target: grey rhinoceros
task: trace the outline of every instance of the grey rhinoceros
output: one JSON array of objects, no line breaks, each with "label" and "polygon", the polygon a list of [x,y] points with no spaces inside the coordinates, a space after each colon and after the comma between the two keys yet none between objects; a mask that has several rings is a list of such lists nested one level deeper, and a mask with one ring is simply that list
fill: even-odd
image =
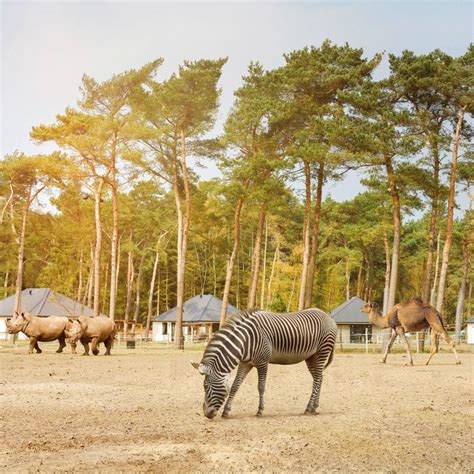
[{"label": "grey rhinoceros", "polygon": [[[41,317],[35,316],[27,312],[20,313],[16,312],[13,317],[6,320],[7,331],[11,334],[16,334],[22,332],[29,337],[29,354],[33,353],[34,348],[38,354],[42,352],[38,345],[38,342],[49,342],[57,339],[59,342],[59,347],[56,352],[61,353],[66,345],[65,341],[66,337],[64,332],[67,324],[67,318],[57,316]],[[77,352],[75,344],[71,344],[71,349],[73,353]]]},{"label": "grey rhinoceros", "polygon": [[96,317],[86,317],[82,316],[77,319],[69,319],[65,332],[67,341],[71,344],[75,344],[79,339],[84,347],[85,351],[83,355],[89,355],[89,343],[91,343],[91,349],[94,356],[99,354],[98,346],[102,341],[106,348],[105,355],[110,355],[110,351],[112,347],[116,330],[114,321],[107,317],[102,316]]}]

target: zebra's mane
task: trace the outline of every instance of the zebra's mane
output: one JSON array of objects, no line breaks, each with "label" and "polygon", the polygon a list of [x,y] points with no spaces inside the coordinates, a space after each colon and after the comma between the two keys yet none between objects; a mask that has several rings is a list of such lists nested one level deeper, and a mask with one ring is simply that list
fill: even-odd
[{"label": "zebra's mane", "polygon": [[237,326],[242,321],[247,319],[255,314],[259,311],[261,311],[257,308],[252,308],[254,309],[246,310],[241,310],[235,313],[234,313],[225,320],[224,324],[221,329],[226,329]]}]

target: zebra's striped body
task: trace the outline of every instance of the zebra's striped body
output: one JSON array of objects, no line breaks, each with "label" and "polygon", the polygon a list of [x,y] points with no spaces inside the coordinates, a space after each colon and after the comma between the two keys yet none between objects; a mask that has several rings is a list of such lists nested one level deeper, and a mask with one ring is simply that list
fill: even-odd
[{"label": "zebra's striped body", "polygon": [[261,311],[237,313],[213,336],[206,349],[200,364],[193,364],[205,377],[204,385],[205,391],[204,413],[209,418],[213,418],[224,402],[228,393],[227,382],[229,373],[238,365],[238,370],[223,412],[224,417],[229,414],[234,396],[245,377],[253,367],[257,368],[259,381],[258,386],[260,401],[257,415],[262,415],[264,406],[264,393],[268,364],[294,364],[305,360],[313,379],[313,389],[310,400],[306,409],[306,413],[314,413],[318,406],[323,370],[332,360],[336,337],[336,326],[333,320],[321,310],[315,308],[293,313],[273,313]]}]

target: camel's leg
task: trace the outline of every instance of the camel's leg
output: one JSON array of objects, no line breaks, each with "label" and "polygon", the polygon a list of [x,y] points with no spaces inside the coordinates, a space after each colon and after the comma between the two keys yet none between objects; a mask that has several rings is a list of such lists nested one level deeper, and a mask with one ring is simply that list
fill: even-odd
[{"label": "camel's leg", "polygon": [[443,328],[443,332],[442,332],[438,335],[445,340],[451,347],[451,351],[452,349],[456,362],[456,364],[460,364],[461,363],[458,357],[457,352],[455,346],[456,345],[455,341],[452,340],[444,329]]},{"label": "camel's leg", "polygon": [[58,353],[62,353],[64,348],[65,347],[66,347],[65,339],[65,335],[63,333],[58,339],[59,343],[59,347],[56,352]]},{"label": "camel's leg", "polygon": [[403,328],[397,328],[397,332],[398,334],[401,338],[404,343],[406,348],[409,361],[406,365],[410,365],[413,366],[413,360],[409,343],[405,335]]},{"label": "camel's leg", "polygon": [[438,338],[435,330],[433,328],[431,331],[431,343],[430,354],[428,359],[426,363],[427,366],[433,356],[438,350]]},{"label": "camel's leg", "polygon": [[247,375],[253,367],[250,363],[241,363],[238,368],[236,376],[231,388],[230,393],[224,408],[222,416],[224,418],[228,417],[232,407],[232,403],[235,396],[241,384]]},{"label": "camel's leg", "polygon": [[[433,333],[434,331],[439,341],[439,337],[443,338],[443,340],[447,342],[450,346],[453,352],[456,362],[456,364],[460,364],[460,361],[458,357],[457,352],[455,348],[455,342],[449,336],[446,331],[442,321],[441,316],[437,311],[435,314],[429,314],[427,318],[428,322],[430,325]],[[431,353],[430,356],[431,359]]]},{"label": "camel's leg", "polygon": [[395,340],[397,336],[397,335],[396,331],[392,329],[392,333],[391,338],[388,344],[387,345],[384,355],[381,361],[379,362],[384,363],[385,363],[388,355]]}]

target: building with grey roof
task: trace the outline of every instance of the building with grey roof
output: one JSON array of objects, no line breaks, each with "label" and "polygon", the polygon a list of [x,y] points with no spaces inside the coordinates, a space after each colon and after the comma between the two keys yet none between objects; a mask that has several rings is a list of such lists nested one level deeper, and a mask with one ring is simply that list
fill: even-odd
[{"label": "building with grey roof", "polygon": [[372,342],[374,335],[380,331],[369,322],[367,314],[360,311],[363,306],[368,303],[357,296],[354,296],[334,309],[330,314],[336,323],[338,328],[338,342],[345,343],[365,343],[367,336],[368,342]]},{"label": "building with grey roof", "polygon": [[[185,302],[183,306],[183,333],[185,340],[208,339],[212,333],[219,329],[220,313],[222,305],[222,300],[213,295],[196,295]],[[174,329],[176,321],[176,314],[177,308],[175,307],[154,318],[153,322],[153,340],[159,342],[169,342],[173,340],[174,336]],[[239,311],[236,307],[228,304],[227,311],[227,316]]]}]

